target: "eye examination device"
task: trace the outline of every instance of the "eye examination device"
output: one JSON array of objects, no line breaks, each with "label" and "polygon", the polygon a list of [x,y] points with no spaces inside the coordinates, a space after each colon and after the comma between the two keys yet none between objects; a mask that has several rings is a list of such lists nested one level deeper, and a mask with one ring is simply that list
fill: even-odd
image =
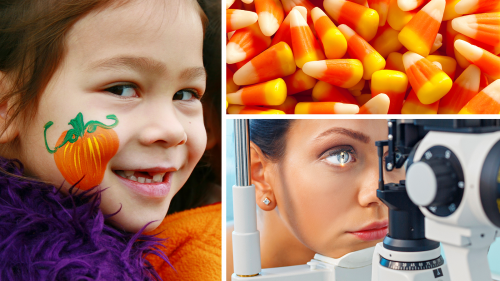
[{"label": "eye examination device", "polygon": [[[312,260],[304,265],[262,269],[260,259],[260,239],[256,221],[255,187],[250,182],[248,120],[236,119],[235,123],[236,151],[236,175],[237,183],[233,188],[234,225],[233,238],[233,258],[234,272],[231,280],[346,281],[350,280],[369,281],[483,281],[500,280],[498,276],[492,276],[487,259],[489,247],[500,234],[500,120],[488,120],[468,119],[460,120],[448,119],[388,120],[388,139],[376,142],[379,160],[379,178],[377,196],[388,207],[389,213],[388,235],[374,247],[350,253],[337,259],[316,254]],[[406,179],[397,183],[385,183],[383,175],[395,169],[406,169]]]}]

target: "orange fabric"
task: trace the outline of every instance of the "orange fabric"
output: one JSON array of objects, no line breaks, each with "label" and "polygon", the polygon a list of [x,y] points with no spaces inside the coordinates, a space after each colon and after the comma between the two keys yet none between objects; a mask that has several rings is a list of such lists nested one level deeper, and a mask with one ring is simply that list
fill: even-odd
[{"label": "orange fabric", "polygon": [[157,237],[169,239],[164,242],[165,247],[164,251],[175,269],[175,270],[157,256],[147,256],[149,260],[163,280],[196,281],[218,281],[222,280],[221,239],[221,203],[210,205],[173,214],[166,217],[157,229],[147,234],[153,234],[160,233]]}]

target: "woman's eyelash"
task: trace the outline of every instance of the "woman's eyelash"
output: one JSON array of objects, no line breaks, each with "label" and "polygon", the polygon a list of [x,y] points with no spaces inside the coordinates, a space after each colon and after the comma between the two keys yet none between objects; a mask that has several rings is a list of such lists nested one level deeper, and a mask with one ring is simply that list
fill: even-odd
[{"label": "woman's eyelash", "polygon": [[325,161],[332,165],[339,166],[343,166],[352,162],[356,162],[356,153],[355,151],[352,147],[348,146],[344,146],[346,147],[342,147],[331,149],[325,152],[323,157]]}]

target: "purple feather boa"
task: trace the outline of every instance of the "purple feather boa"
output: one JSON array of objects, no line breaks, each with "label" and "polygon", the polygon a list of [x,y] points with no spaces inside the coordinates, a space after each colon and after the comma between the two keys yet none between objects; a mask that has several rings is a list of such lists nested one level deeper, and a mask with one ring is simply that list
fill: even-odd
[{"label": "purple feather boa", "polygon": [[0,280],[148,280],[161,279],[145,257],[150,254],[159,255],[169,264],[167,257],[160,251],[162,239],[141,234],[142,230],[136,234],[122,232],[104,223],[109,216],[104,216],[98,207],[100,203],[100,192],[84,192],[76,195],[70,189],[70,195],[64,196],[53,185],[18,178],[13,175],[22,176],[23,167],[19,161],[6,160],[0,157],[0,167],[12,175],[0,173]]}]

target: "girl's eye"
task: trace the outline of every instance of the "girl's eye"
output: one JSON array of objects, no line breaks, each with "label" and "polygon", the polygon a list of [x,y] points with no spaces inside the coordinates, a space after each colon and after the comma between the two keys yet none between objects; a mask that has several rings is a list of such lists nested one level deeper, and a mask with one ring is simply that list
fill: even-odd
[{"label": "girl's eye", "polygon": [[178,90],[174,95],[173,100],[191,100],[194,98],[198,99],[199,97],[198,93],[194,90],[188,89]]},{"label": "girl's eye", "polygon": [[133,85],[117,85],[108,88],[104,90],[111,93],[112,93],[119,96],[126,97],[138,97],[137,90],[137,86]]},{"label": "girl's eye", "polygon": [[342,148],[338,149],[335,149],[327,152],[327,154],[325,158],[325,160],[334,165],[339,166],[343,166],[347,164],[355,161],[355,153],[353,149],[351,148]]}]

